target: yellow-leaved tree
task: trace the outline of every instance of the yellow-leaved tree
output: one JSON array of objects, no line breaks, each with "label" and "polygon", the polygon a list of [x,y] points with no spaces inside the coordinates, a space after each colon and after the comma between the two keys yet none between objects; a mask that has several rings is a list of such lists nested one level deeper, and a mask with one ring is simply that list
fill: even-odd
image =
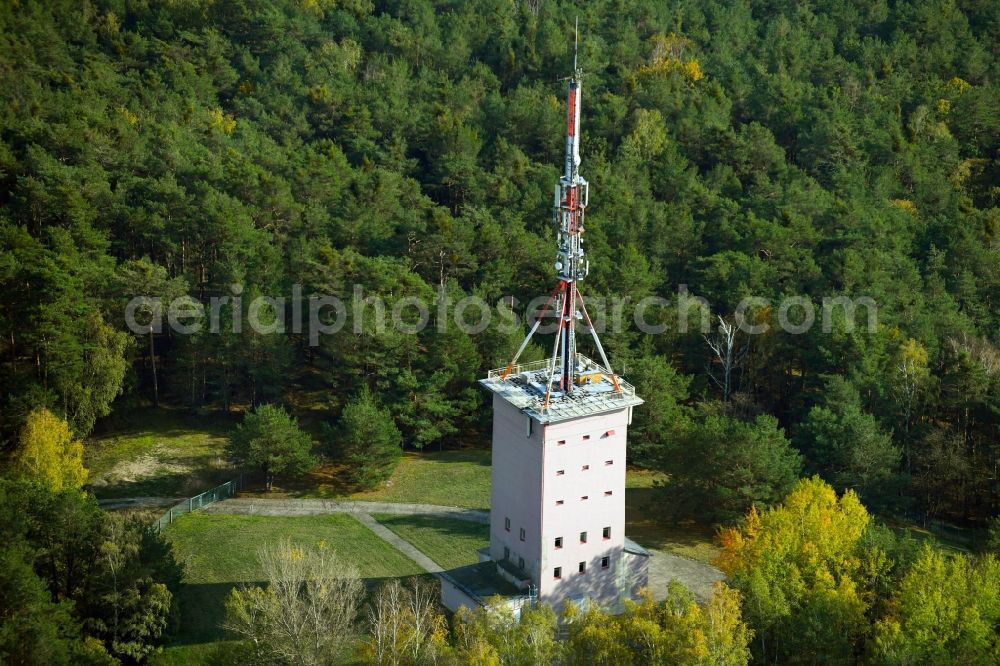
[{"label": "yellow-leaved tree", "polygon": [[57,491],[68,488],[80,489],[87,480],[89,474],[83,463],[83,443],[74,438],[67,422],[43,407],[31,411],[21,432],[19,444],[12,461],[15,474],[38,481],[52,490]]},{"label": "yellow-leaved tree", "polygon": [[743,593],[745,618],[756,633],[754,656],[763,661],[785,663],[802,654],[822,655],[825,661],[848,661],[862,638],[867,624],[865,616],[872,599],[872,589],[887,565],[884,552],[863,546],[863,537],[872,519],[854,492],[849,490],[839,498],[832,487],[817,477],[801,480],[781,504],[763,512],[752,509],[742,525],[722,531],[721,538],[724,549],[718,564],[729,577],[729,583]]},{"label": "yellow-leaved tree", "polygon": [[754,634],[742,620],[739,592],[720,582],[716,583],[712,596],[704,606],[697,604],[692,594],[677,581],[670,581],[664,602],[655,602],[647,589],[638,600],[625,602],[624,612],[611,616],[592,605],[582,611],[571,604],[567,605],[563,617],[567,635],[564,645],[564,664],[598,666],[746,666],[750,658],[749,644]]}]

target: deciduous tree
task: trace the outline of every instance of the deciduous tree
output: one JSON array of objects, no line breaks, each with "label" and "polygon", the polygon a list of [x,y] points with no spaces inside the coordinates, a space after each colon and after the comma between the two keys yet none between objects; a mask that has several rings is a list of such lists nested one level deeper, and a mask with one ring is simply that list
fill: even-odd
[{"label": "deciduous tree", "polygon": [[780,505],[761,511],[752,508],[742,525],[722,530],[723,551],[719,564],[733,586],[743,594],[746,619],[755,632],[754,655],[757,659],[786,662],[807,654],[820,663],[840,663],[850,659],[866,629],[867,598],[882,558],[861,548],[862,540],[871,519],[854,492],[849,490],[839,497],[831,487],[817,477],[802,480]]},{"label": "deciduous tree", "polygon": [[363,651],[368,662],[380,666],[417,666],[438,663],[450,650],[447,640],[447,622],[440,610],[440,602],[435,584],[415,578],[406,583],[395,580],[384,583],[379,587],[369,605],[367,613],[368,625],[368,634],[364,641]]},{"label": "deciduous tree", "polygon": [[323,543],[316,546],[298,546],[287,539],[263,547],[256,553],[267,587],[252,586],[234,589],[226,602],[226,627],[253,644],[260,664],[286,663],[315,666],[337,663],[352,644],[356,635],[356,620],[364,587],[356,567],[342,558]]},{"label": "deciduous tree", "polygon": [[53,491],[81,488],[88,478],[88,472],[83,463],[83,443],[74,438],[67,423],[43,407],[30,413],[22,431],[18,448],[14,455],[13,466],[15,473],[41,483]]},{"label": "deciduous tree", "polygon": [[872,663],[897,666],[909,664],[943,665],[948,664],[978,664],[997,663],[1000,657],[1000,564],[991,554],[979,560],[961,554],[947,555],[927,544],[917,560],[902,579],[890,600],[888,616],[878,621],[872,646]]}]

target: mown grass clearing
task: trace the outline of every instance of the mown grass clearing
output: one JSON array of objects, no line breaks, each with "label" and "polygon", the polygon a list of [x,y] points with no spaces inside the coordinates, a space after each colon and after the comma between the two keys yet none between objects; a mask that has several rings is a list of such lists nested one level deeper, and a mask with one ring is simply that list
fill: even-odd
[{"label": "mown grass clearing", "polygon": [[173,546],[178,560],[185,568],[184,585],[181,592],[182,617],[181,630],[176,642],[186,644],[210,642],[223,638],[221,624],[224,619],[224,602],[230,591],[236,584],[260,582],[262,578],[256,555],[260,547],[287,538],[298,544],[315,545],[322,543],[334,550],[346,561],[354,564],[366,580],[409,576],[424,573],[415,563],[383,541],[352,517],[343,514],[323,516],[284,517],[222,515],[197,512],[180,518],[163,532]]},{"label": "mown grass clearing", "polygon": [[[201,492],[228,479],[234,473],[226,468],[222,457],[227,435],[235,425],[235,419],[188,416],[175,411],[163,409],[145,411],[112,435],[96,438],[88,444],[87,464],[92,469],[92,488],[100,498],[153,495],[187,496]],[[293,482],[281,481],[273,492],[260,495],[276,498],[287,497],[348,498],[366,500],[434,504],[467,508],[489,509],[491,483],[490,452],[481,448],[452,451],[406,453],[391,478],[373,490],[354,493],[342,480],[339,467],[334,464],[321,465],[304,478]],[[647,470],[629,469],[627,480],[626,503],[626,533],[642,545],[710,563],[718,556],[713,529],[692,523],[676,524],[659,518],[663,513],[656,504],[654,485],[663,479],[662,475]],[[115,475],[132,463],[145,458],[155,458],[161,473],[126,481]],[[167,473],[170,464],[184,468]]]},{"label": "mown grass clearing", "polygon": [[163,408],[145,410],[132,414],[128,420],[115,426],[111,433],[92,437],[85,445],[85,465],[91,473],[88,487],[100,499],[145,496],[184,497],[200,493],[233,477],[235,473],[227,463],[224,450],[229,432],[235,427],[235,420],[216,415],[210,418]]},{"label": "mown grass clearing", "polygon": [[436,563],[446,570],[477,562],[479,549],[489,544],[489,526],[469,521],[423,515],[396,515],[378,514],[373,516],[381,523],[429,557]]}]

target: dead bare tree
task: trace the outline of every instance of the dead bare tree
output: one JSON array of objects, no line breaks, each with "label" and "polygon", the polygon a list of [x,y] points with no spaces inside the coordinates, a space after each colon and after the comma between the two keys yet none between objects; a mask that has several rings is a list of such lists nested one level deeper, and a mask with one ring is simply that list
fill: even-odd
[{"label": "dead bare tree", "polygon": [[[723,401],[728,402],[734,390],[733,376],[736,369],[742,366],[749,352],[749,338],[745,336],[746,340],[739,346],[738,342],[738,326],[718,315],[719,326],[714,334],[702,336],[714,356],[713,360],[709,363],[706,369],[709,378],[721,389],[723,396]],[[721,368],[717,374],[714,367],[717,363]]]},{"label": "dead bare tree", "polygon": [[983,367],[988,377],[1000,373],[1000,351],[986,340],[963,333],[960,338],[949,338],[948,343],[954,353],[966,352]]}]

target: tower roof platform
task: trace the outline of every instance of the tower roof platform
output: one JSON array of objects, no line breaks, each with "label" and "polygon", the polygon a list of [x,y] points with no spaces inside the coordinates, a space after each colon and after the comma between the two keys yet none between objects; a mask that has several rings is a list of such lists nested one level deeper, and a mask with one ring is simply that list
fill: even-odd
[{"label": "tower roof platform", "polygon": [[[491,370],[486,378],[479,380],[481,385],[506,400],[522,412],[543,424],[590,416],[642,404],[643,400],[636,395],[634,386],[618,378],[621,391],[616,391],[611,379],[611,371],[582,354],[577,354],[576,383],[571,394],[557,391],[552,391],[548,408],[544,409],[544,401],[551,360],[546,360],[514,365],[503,380],[506,368]],[[560,374],[557,368],[552,380],[555,385],[559,384]]]}]

